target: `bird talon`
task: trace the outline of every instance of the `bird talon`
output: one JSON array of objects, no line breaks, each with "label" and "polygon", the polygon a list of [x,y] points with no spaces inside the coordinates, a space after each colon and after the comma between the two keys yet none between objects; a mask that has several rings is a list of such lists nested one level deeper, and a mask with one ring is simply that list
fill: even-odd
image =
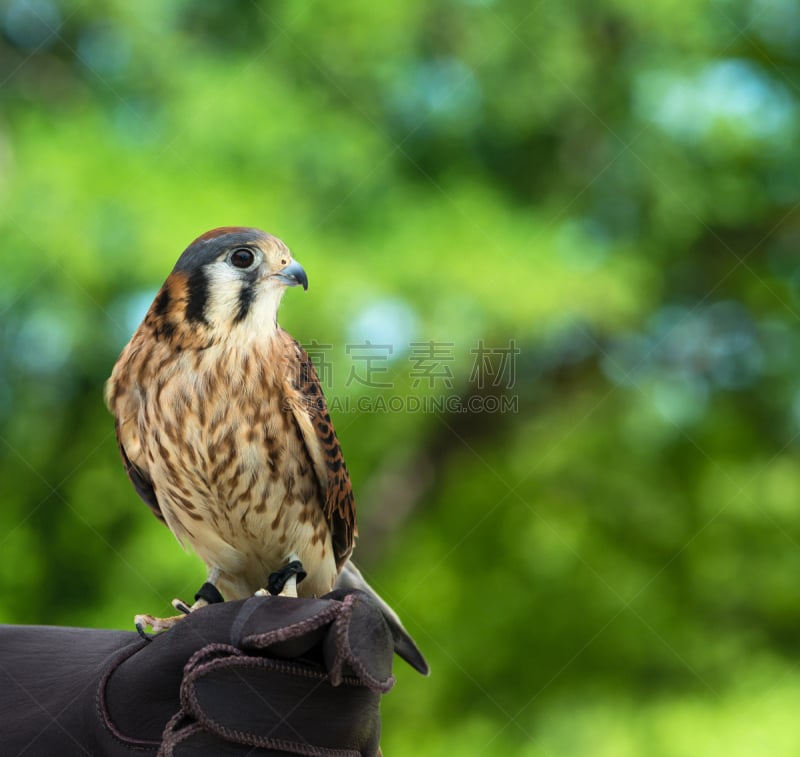
[{"label": "bird talon", "polygon": [[183,600],[177,598],[173,599],[171,603],[174,608],[186,616],[192,612],[192,607],[188,606]]},{"label": "bird talon", "polygon": [[154,636],[146,633],[144,629],[147,626],[139,620],[137,615],[137,619],[135,619],[135,627],[138,634],[144,641],[149,642],[153,640]]},{"label": "bird talon", "polygon": [[[179,621],[183,619],[184,615],[173,616],[164,618],[160,618],[149,614],[140,614],[135,616],[134,623],[138,634],[143,638],[150,641],[157,635],[174,627]],[[149,635],[144,631],[148,626],[152,629],[153,635]]]}]

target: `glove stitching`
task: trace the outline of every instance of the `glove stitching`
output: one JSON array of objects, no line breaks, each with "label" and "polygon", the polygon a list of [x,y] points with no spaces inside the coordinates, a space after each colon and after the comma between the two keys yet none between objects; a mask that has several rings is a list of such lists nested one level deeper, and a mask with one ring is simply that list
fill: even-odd
[{"label": "glove stitching", "polygon": [[206,645],[197,650],[184,665],[184,674],[213,660],[218,658],[227,660],[227,656],[241,656],[245,654],[239,648],[222,642],[215,642]]},{"label": "glove stitching", "polygon": [[340,611],[340,603],[333,603],[330,607],[324,608],[317,614],[293,624],[260,634],[255,634],[247,636],[242,639],[242,645],[257,647],[264,647],[300,636],[318,628],[336,619]]},{"label": "glove stitching", "polygon": [[178,724],[183,719],[187,717],[187,713],[181,708],[168,722],[162,735],[162,742],[156,757],[171,757],[174,751],[175,747],[196,733],[202,733],[204,730],[200,724],[193,722],[179,728]]},{"label": "glove stitching", "polygon": [[[231,661],[226,659],[215,659],[192,670],[184,680],[181,687],[181,700],[184,711],[201,723],[206,730],[227,740],[253,746],[282,750],[311,757],[361,757],[359,750],[340,749],[258,735],[225,726],[207,715],[200,703],[196,693],[195,684],[197,680],[219,668],[244,667],[275,671],[289,675],[298,675],[314,679],[321,683],[330,677],[327,674],[302,665],[264,658],[255,658],[242,656],[231,665]],[[343,682],[355,687],[360,687],[361,683],[355,677],[343,677]]]},{"label": "glove stitching", "polygon": [[95,700],[95,707],[97,716],[105,730],[111,737],[128,748],[140,751],[151,751],[154,747],[158,747],[160,742],[151,740],[130,737],[121,732],[114,723],[107,704],[106,695],[107,686],[113,673],[128,659],[145,647],[150,642],[143,642],[124,649],[121,653],[115,656],[104,672],[98,685]]},{"label": "glove stitching", "polygon": [[383,680],[377,678],[369,671],[359,657],[354,653],[350,644],[350,622],[352,615],[353,606],[358,599],[355,595],[351,594],[344,598],[342,610],[334,625],[334,630],[336,642],[336,646],[340,656],[340,661],[336,667],[336,685],[343,680],[342,670],[345,659],[351,668],[356,672],[361,683],[377,693],[385,693],[392,689],[396,681],[395,675],[391,675]]}]

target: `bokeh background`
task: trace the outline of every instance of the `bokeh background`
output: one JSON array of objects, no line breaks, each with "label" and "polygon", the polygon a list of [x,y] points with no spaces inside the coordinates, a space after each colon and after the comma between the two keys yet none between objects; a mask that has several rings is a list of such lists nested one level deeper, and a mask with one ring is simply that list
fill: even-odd
[{"label": "bokeh background", "polygon": [[204,572],[140,503],[122,471],[101,390],[112,365],[180,251],[197,235],[217,225],[256,225],[283,237],[310,274],[310,290],[287,292],[280,320],[316,357],[358,496],[361,537],[356,555],[369,579],[399,611],[431,661],[433,675],[425,680],[397,661],[398,685],[384,700],[384,749],[388,755],[794,755],[800,753],[800,583],[800,151],[800,6],[790,0],[579,0],[477,0],[315,3],[4,0],[0,5],[0,621],[129,628],[134,611],[166,612],[172,596],[191,596]]}]

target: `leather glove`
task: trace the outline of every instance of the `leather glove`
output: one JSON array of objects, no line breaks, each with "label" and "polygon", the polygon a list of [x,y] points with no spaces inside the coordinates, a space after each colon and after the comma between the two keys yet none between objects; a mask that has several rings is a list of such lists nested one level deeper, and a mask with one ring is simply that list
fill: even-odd
[{"label": "leather glove", "polygon": [[321,599],[258,597],[212,605],[196,610],[171,629],[146,643],[135,632],[61,627],[0,626],[0,751],[4,755],[90,755],[94,757],[146,757],[307,755],[353,757],[379,754],[380,696],[393,686],[392,663],[394,639],[380,608],[363,591],[339,590]]}]

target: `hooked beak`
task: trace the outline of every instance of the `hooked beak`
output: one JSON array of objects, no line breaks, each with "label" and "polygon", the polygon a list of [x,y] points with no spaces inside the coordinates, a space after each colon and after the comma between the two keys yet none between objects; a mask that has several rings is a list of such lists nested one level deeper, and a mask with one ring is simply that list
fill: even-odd
[{"label": "hooked beak", "polygon": [[281,271],[272,275],[276,278],[280,279],[288,286],[295,286],[302,285],[305,291],[308,287],[308,279],[305,270],[297,261],[293,261]]}]

